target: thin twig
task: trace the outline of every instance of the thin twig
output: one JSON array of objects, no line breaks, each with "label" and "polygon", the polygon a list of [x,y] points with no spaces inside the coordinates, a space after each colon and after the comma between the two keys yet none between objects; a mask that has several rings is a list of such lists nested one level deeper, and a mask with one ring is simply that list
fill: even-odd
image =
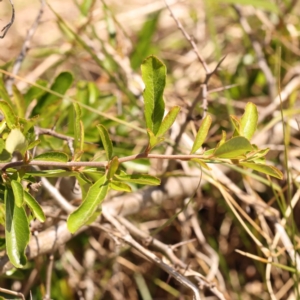
[{"label": "thin twig", "polygon": [[11,26],[12,26],[13,23],[15,18],[15,12],[14,5],[12,1],[13,0],[9,0],[10,4],[11,4],[12,12],[11,19],[9,23],[2,28],[1,32],[3,32],[2,36],[1,34],[0,37],[2,39],[3,39]]},{"label": "thin twig", "polygon": [[51,298],[51,282],[53,269],[54,261],[54,256],[52,253],[49,257],[49,263],[47,268],[46,283],[46,293],[43,300],[50,300]]},{"label": "thin twig", "polygon": [[4,293],[15,296],[16,297],[18,297],[24,300],[25,300],[25,298],[23,294],[18,292],[13,291],[5,289],[0,287],[0,292],[3,293]]},{"label": "thin twig", "polygon": [[[31,27],[28,31],[27,35],[21,49],[21,51],[14,63],[12,71],[12,74],[17,75],[21,67],[23,61],[30,47],[30,42],[41,20],[41,18],[43,14],[45,4],[45,0],[40,0],[41,4],[41,6],[38,14],[35,21],[34,22]],[[12,92],[12,86],[14,82],[15,78],[11,76],[9,76],[6,80],[6,88],[9,94],[13,93]]]}]

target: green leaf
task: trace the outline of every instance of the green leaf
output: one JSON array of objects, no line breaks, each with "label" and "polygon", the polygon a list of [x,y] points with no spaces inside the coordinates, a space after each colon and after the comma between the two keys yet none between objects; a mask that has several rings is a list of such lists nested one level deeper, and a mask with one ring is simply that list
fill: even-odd
[{"label": "green leaf", "polygon": [[70,176],[74,173],[73,172],[64,170],[62,169],[57,169],[53,170],[31,170],[27,172],[24,178],[25,180],[27,175],[29,176],[50,177],[65,177]]},{"label": "green leaf", "polygon": [[29,225],[27,217],[25,211],[23,207],[19,207],[15,204],[13,192],[11,188],[6,188],[4,195],[6,211],[6,224],[5,228],[6,246],[6,251],[11,263],[16,267],[21,268],[26,264],[27,260],[25,255],[25,251],[30,237]]},{"label": "green leaf", "polygon": [[267,174],[274,177],[279,179],[283,179],[283,175],[281,171],[275,167],[263,164],[252,163],[246,162],[240,162],[240,165],[257,171],[262,173]]},{"label": "green leaf", "polygon": [[249,5],[269,11],[275,13],[279,14],[279,9],[277,5],[271,1],[253,0],[215,0],[215,3],[218,5],[223,2],[224,3],[236,4],[243,5]]},{"label": "green leaf", "polygon": [[67,223],[68,228],[71,233],[75,233],[79,228],[86,224],[96,211],[98,207],[105,198],[107,194],[109,185],[106,176],[104,176],[91,186],[85,198],[79,207],[75,211],[70,214],[68,218]]},{"label": "green leaf", "polygon": [[148,152],[154,147],[158,144],[161,139],[154,135],[154,133],[148,128],[147,127],[147,132],[149,143],[148,149],[147,150]]},{"label": "green leaf", "polygon": [[41,222],[43,222],[47,219],[46,218],[43,211],[41,207],[34,197],[26,191],[24,191],[24,200],[25,202],[33,213],[36,218]]},{"label": "green leaf", "polygon": [[258,117],[258,113],[257,108],[254,104],[249,102],[250,103],[247,103],[244,114],[241,119],[240,126],[241,129],[240,130],[241,135],[245,137],[249,140],[251,140],[252,137],[255,132],[257,127]]},{"label": "green leaf", "polygon": [[38,155],[34,157],[34,160],[42,161],[46,161],[63,162],[68,162],[69,160],[69,158],[67,154],[63,152],[53,151],[51,152],[49,152]]},{"label": "green leaf", "polygon": [[7,162],[11,160],[12,156],[5,148],[0,154],[0,162]]},{"label": "green leaf", "polygon": [[3,81],[2,77],[0,77],[0,98],[1,98],[5,101],[10,105],[12,105],[12,103],[9,95],[5,87],[5,85]]},{"label": "green leaf", "polygon": [[231,159],[237,159],[241,157],[239,156],[244,156],[248,151],[252,151],[253,150],[252,146],[249,141],[244,137],[242,137],[238,136],[240,137],[235,137],[227,141],[215,150],[214,155],[215,157]]},{"label": "green leaf", "polygon": [[12,190],[14,195],[15,203],[18,207],[22,207],[24,200],[24,191],[22,185],[18,181],[14,180],[12,180],[11,183]]},{"label": "green leaf", "polygon": [[17,128],[14,129],[12,129],[7,138],[6,141],[5,149],[10,153],[12,154],[15,151],[19,151],[23,156],[27,148],[27,142],[25,137],[21,131]]},{"label": "green leaf", "polygon": [[83,151],[84,137],[84,133],[83,124],[81,121],[81,109],[79,105],[80,104],[74,103],[73,105],[75,114],[74,131],[74,146],[75,152],[78,152]]},{"label": "green leaf", "polygon": [[0,154],[5,148],[5,142],[1,137],[0,140]]},{"label": "green leaf", "polygon": [[114,157],[110,162],[109,165],[109,169],[107,175],[107,177],[109,180],[112,179],[119,167],[119,162],[118,157]]},{"label": "green leaf", "polygon": [[159,185],[160,183],[161,182],[159,178],[146,174],[135,174],[129,175],[125,174],[119,175],[115,174],[115,178],[120,181],[124,181],[132,183],[147,185]]},{"label": "green leaf", "polygon": [[39,140],[35,140],[28,145],[27,150],[30,150],[37,146],[39,143],[40,145],[41,140],[37,139]]},{"label": "green leaf", "polygon": [[25,136],[26,134],[32,127],[36,125],[36,124],[39,120],[39,116],[34,116],[36,117],[33,117],[29,119],[27,119],[19,118],[19,121],[22,127],[22,131]]},{"label": "green leaf", "polygon": [[132,191],[130,186],[127,184],[123,182],[117,181],[111,181],[109,185],[111,189],[118,191],[125,192],[130,192]]},{"label": "green leaf", "polygon": [[207,115],[203,120],[196,136],[191,152],[191,154],[195,153],[202,145],[204,142],[206,138],[209,131],[211,125],[212,119],[210,115]]},{"label": "green leaf", "polygon": [[24,97],[23,96],[16,86],[17,85],[13,85],[12,92],[13,90],[14,102],[15,104],[17,109],[16,110],[18,114],[19,117],[24,117],[25,115],[26,110]]},{"label": "green leaf", "polygon": [[180,107],[178,106],[176,106],[172,108],[164,118],[162,122],[156,135],[158,137],[164,135],[166,132],[173,124],[180,110]]},{"label": "green leaf", "polygon": [[111,160],[113,152],[113,146],[107,130],[103,125],[98,125],[97,128],[100,134],[101,141],[103,145],[104,149],[106,153],[106,156],[107,160]]},{"label": "green leaf", "polygon": [[207,170],[211,170],[211,168],[202,160],[197,158],[194,158],[190,160],[193,161],[197,163],[202,167],[200,168],[203,168]]},{"label": "green leaf", "polygon": [[18,119],[14,113],[13,109],[11,107],[6,101],[0,101],[0,109],[2,112],[6,121],[7,126],[11,129],[13,129],[17,127],[19,127]]},{"label": "green leaf", "polygon": [[[54,82],[51,86],[51,90],[62,95],[64,95],[69,88],[70,88],[72,84],[74,79],[72,74],[68,72],[62,72],[55,78]],[[47,109],[50,105],[55,103],[59,100],[61,100],[61,98],[51,93],[45,93],[39,100],[32,113],[32,116],[39,114],[41,114],[42,110]]]},{"label": "green leaf", "polygon": [[148,55],[153,53],[154,52],[150,52],[152,47],[150,46],[154,33],[155,34],[159,18],[160,12],[159,10],[157,13],[151,14],[149,16],[145,22],[144,23],[141,30],[138,32],[137,37],[137,41],[136,41],[134,49],[131,55],[131,65],[134,70],[136,70],[141,64],[144,58]]},{"label": "green leaf", "polygon": [[141,66],[142,73],[142,77],[145,84],[145,89],[143,94],[144,98],[145,107],[144,111],[146,122],[146,126],[156,135],[163,119],[165,106],[163,98],[163,94],[165,86],[166,80],[166,67],[159,59],[154,56],[151,56],[144,60]]},{"label": "green leaf", "polygon": [[240,132],[241,124],[240,120],[238,119],[239,118],[233,115],[230,115],[231,120],[233,125],[235,129],[235,131],[233,135],[234,136],[240,136]]}]

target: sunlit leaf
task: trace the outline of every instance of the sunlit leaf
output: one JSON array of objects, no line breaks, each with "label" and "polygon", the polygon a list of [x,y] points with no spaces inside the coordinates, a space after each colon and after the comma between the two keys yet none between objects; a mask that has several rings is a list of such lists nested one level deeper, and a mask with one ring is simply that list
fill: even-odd
[{"label": "sunlit leaf", "polygon": [[130,192],[132,191],[130,186],[127,184],[123,182],[117,181],[111,181],[109,185],[110,185],[110,188],[115,190],[117,191],[126,192]]},{"label": "sunlit leaf", "polygon": [[117,180],[124,181],[132,183],[147,185],[159,185],[161,181],[160,180],[159,178],[146,174],[135,174],[129,175],[125,174],[119,175],[116,174],[115,177]]},{"label": "sunlit leaf", "polygon": [[15,203],[14,197],[12,189],[7,188],[4,195],[6,211],[6,224],[5,228],[6,246],[6,251],[11,263],[18,268],[22,268],[26,264],[27,260],[25,254],[25,250],[29,241],[30,236],[29,225],[27,217],[25,211],[23,207],[18,207]]},{"label": "sunlit leaf", "polygon": [[191,152],[191,154],[195,153],[202,145],[204,142],[206,138],[209,131],[211,125],[212,119],[210,115],[207,115],[203,120],[196,136]]},{"label": "sunlit leaf", "polygon": [[21,131],[17,128],[13,129],[12,129],[7,138],[6,141],[5,149],[10,153],[12,153],[15,151],[19,151],[23,155],[27,148],[27,142],[25,137]]},{"label": "sunlit leaf", "polygon": [[41,207],[34,197],[26,191],[24,191],[24,200],[25,202],[31,210],[36,218],[41,222],[44,222],[46,218],[45,219],[45,215]]},{"label": "sunlit leaf", "polygon": [[267,174],[274,177],[279,179],[283,179],[283,175],[281,171],[275,167],[273,166],[262,164],[253,163],[245,162],[240,162],[240,165],[257,171],[262,173]]},{"label": "sunlit leaf", "polygon": [[24,98],[22,94],[14,84],[12,90],[13,91],[14,101],[15,105],[17,109],[18,110],[16,110],[19,117],[24,117],[25,115],[26,109],[25,102]]},{"label": "sunlit leaf", "polygon": [[163,94],[165,86],[166,78],[166,67],[159,59],[154,56],[150,56],[146,59],[145,59],[141,66],[142,73],[142,77],[145,84],[145,89],[143,94],[144,98],[145,109],[144,110],[146,122],[146,126],[156,135],[158,131],[162,121],[164,114],[164,110],[165,106],[163,98]]},{"label": "sunlit leaf", "polygon": [[10,105],[5,101],[1,100],[3,101],[0,101],[0,109],[3,114],[6,121],[7,126],[11,129],[13,129],[19,126],[18,119]]},{"label": "sunlit leaf", "polygon": [[14,180],[12,180],[11,183],[12,190],[14,195],[15,203],[18,207],[22,207],[24,200],[24,191],[22,185],[18,181]]},{"label": "sunlit leaf", "polygon": [[203,168],[207,170],[211,170],[211,168],[202,160],[197,158],[194,158],[190,160],[193,161],[197,163]]},{"label": "sunlit leaf", "polygon": [[249,141],[244,137],[242,137],[238,136],[240,137],[235,137],[227,141],[215,150],[214,155],[215,157],[231,159],[237,158],[241,156],[246,154],[248,151],[252,151],[253,150],[252,146]]},{"label": "sunlit leaf", "polygon": [[73,212],[69,216],[67,222],[68,229],[72,233],[76,232],[79,228],[86,224],[96,211],[98,206],[99,206],[106,196],[108,191],[109,186],[109,182],[107,180],[106,176],[104,176],[91,186],[85,198],[79,207]]},{"label": "sunlit leaf", "polygon": [[162,122],[156,135],[157,137],[164,135],[170,128],[173,124],[176,119],[177,116],[180,110],[180,107],[178,106],[174,106],[176,107],[172,107],[172,108],[164,118]]},{"label": "sunlit leaf", "polygon": [[246,106],[245,111],[241,119],[240,126],[240,131],[241,135],[245,137],[249,140],[250,140],[255,132],[257,127],[258,117],[258,113],[257,108],[254,104],[249,102]]},{"label": "sunlit leaf", "polygon": [[67,154],[63,152],[53,151],[52,152],[48,152],[38,155],[34,157],[34,160],[41,161],[46,161],[63,162],[68,162],[69,160],[69,158]]}]

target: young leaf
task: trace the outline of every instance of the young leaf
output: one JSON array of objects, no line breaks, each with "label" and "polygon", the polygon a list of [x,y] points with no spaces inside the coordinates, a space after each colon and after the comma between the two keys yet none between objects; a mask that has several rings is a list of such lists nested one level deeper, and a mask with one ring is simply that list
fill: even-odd
[{"label": "young leaf", "polygon": [[78,152],[83,150],[83,146],[84,140],[83,141],[84,136],[83,131],[83,124],[81,121],[81,110],[80,106],[76,103],[73,104],[75,114],[74,131],[74,146],[75,152]]},{"label": "young leaf", "polygon": [[202,145],[206,138],[211,125],[212,119],[210,115],[207,115],[203,120],[196,136],[191,152],[191,154],[195,153]]},{"label": "young leaf", "polygon": [[15,104],[17,109],[16,110],[17,112],[19,117],[24,117],[26,109],[25,102],[24,98],[22,94],[14,84],[12,90],[13,91],[14,101]]},{"label": "young leaf", "polygon": [[106,153],[106,156],[107,160],[111,160],[113,152],[113,146],[107,130],[103,125],[98,125],[97,128],[100,134],[100,136],[104,149]]},{"label": "young leaf", "polygon": [[119,165],[119,161],[117,157],[115,157],[110,161],[109,165],[109,169],[107,175],[107,177],[109,180],[112,179],[118,169]]},{"label": "young leaf", "polygon": [[13,129],[19,126],[18,120],[13,110],[9,104],[5,101],[0,101],[0,109],[2,112],[6,121],[7,126],[11,129]]},{"label": "young leaf", "polygon": [[80,227],[86,224],[93,215],[97,209],[97,208],[105,198],[107,194],[109,185],[106,176],[103,176],[95,183],[90,187],[88,192],[85,198],[79,207],[75,211],[70,214],[68,218],[67,223],[68,228],[71,233],[75,233]]},{"label": "young leaf", "polygon": [[25,211],[23,207],[19,207],[15,204],[13,192],[11,188],[6,188],[4,194],[6,213],[6,224],[5,228],[6,246],[6,251],[11,263],[16,267],[21,268],[26,264],[27,260],[25,254],[25,250],[29,241],[30,236],[29,225],[27,217]]},{"label": "young leaf", "polygon": [[13,129],[12,129],[7,138],[6,141],[5,149],[10,153],[13,153],[14,151],[18,151],[23,155],[25,152],[27,148],[27,142],[25,137],[21,131],[17,128]]},{"label": "young leaf", "polygon": [[176,106],[172,108],[164,118],[162,122],[156,135],[158,137],[164,135],[169,129],[173,124],[180,110],[180,107],[178,106]]},{"label": "young leaf", "polygon": [[[68,72],[62,72],[55,78],[54,82],[51,86],[51,90],[60,94],[63,95],[65,94],[72,84],[74,79],[72,74]],[[39,100],[37,104],[34,108],[32,112],[32,116],[34,116],[41,113],[43,109],[47,109],[48,106],[60,100],[60,97],[56,96],[51,93],[45,93]]]},{"label": "young leaf", "polygon": [[241,119],[240,126],[240,131],[241,135],[245,137],[249,140],[250,140],[255,132],[257,127],[258,117],[258,113],[257,108],[254,104],[249,102],[246,106],[245,111]]},{"label": "young leaf", "polygon": [[251,151],[253,150],[252,146],[248,140],[244,137],[239,136],[231,139],[227,141],[215,150],[214,155],[215,157],[231,159],[239,158],[241,156],[246,154],[246,152]]},{"label": "young leaf", "polygon": [[207,170],[211,170],[211,168],[202,160],[197,158],[194,158],[190,160],[193,161],[197,163],[203,168]]},{"label": "young leaf", "polygon": [[37,202],[33,196],[26,191],[24,191],[24,200],[25,202],[33,213],[36,218],[41,222],[44,222],[46,218],[45,217],[44,213],[41,207],[38,202]]},{"label": "young leaf", "polygon": [[1,98],[6,101],[9,105],[12,105],[12,103],[9,95],[5,87],[5,85],[3,81],[2,77],[0,77],[0,98]]},{"label": "young leaf", "polygon": [[160,179],[156,177],[146,174],[135,174],[129,175],[125,174],[119,175],[115,174],[115,178],[120,181],[124,181],[132,183],[147,185],[159,185],[160,183]]},{"label": "young leaf", "polygon": [[28,145],[27,150],[30,150],[37,146],[39,143],[40,145],[41,140],[37,139],[39,140],[35,140]]},{"label": "young leaf", "polygon": [[47,161],[64,162],[68,162],[69,160],[69,158],[67,154],[63,152],[53,151],[52,152],[48,152],[38,155],[34,157],[34,160],[43,161]]},{"label": "young leaf", "polygon": [[156,135],[158,131],[162,121],[164,114],[164,110],[165,106],[163,98],[163,92],[165,87],[166,77],[166,67],[159,59],[154,56],[150,56],[145,59],[141,66],[142,74],[142,78],[145,84],[145,89],[143,94],[144,98],[145,107],[144,111],[146,122],[146,126]]},{"label": "young leaf", "polygon": [[130,192],[132,191],[130,186],[127,184],[123,182],[117,181],[111,181],[109,185],[111,189],[118,191],[125,192]]},{"label": "young leaf", "polygon": [[275,167],[263,164],[252,163],[246,162],[240,162],[240,165],[257,171],[262,173],[267,174],[274,177],[279,179],[283,179],[283,175],[281,171]]},{"label": "young leaf", "polygon": [[154,134],[149,128],[147,128],[147,132],[149,143],[148,149],[147,150],[148,152],[158,144],[163,138],[159,138],[156,136]]},{"label": "young leaf", "polygon": [[22,185],[18,181],[14,180],[12,180],[11,183],[12,190],[14,195],[15,203],[18,207],[22,207],[24,200],[24,191]]}]

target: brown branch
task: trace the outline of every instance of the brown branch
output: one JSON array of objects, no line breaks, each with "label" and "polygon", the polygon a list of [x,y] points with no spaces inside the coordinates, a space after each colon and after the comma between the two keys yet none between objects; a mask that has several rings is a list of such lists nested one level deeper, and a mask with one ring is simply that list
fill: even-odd
[{"label": "brown branch", "polygon": [[11,26],[12,26],[13,23],[15,18],[15,12],[14,5],[12,1],[13,0],[9,0],[9,1],[11,5],[12,10],[12,14],[10,22],[2,28],[1,32],[3,32],[2,36],[1,34],[0,37],[2,39],[3,39]]},{"label": "brown branch", "polygon": [[[38,14],[35,21],[34,22],[28,32],[20,52],[13,66],[12,73],[12,74],[17,75],[21,67],[23,61],[30,47],[30,42],[41,20],[42,15],[44,10],[45,2],[45,0],[40,0],[41,4],[41,6]],[[6,88],[9,94],[11,94],[12,90],[12,86],[14,82],[15,78],[11,76],[9,76],[6,80]]]}]

